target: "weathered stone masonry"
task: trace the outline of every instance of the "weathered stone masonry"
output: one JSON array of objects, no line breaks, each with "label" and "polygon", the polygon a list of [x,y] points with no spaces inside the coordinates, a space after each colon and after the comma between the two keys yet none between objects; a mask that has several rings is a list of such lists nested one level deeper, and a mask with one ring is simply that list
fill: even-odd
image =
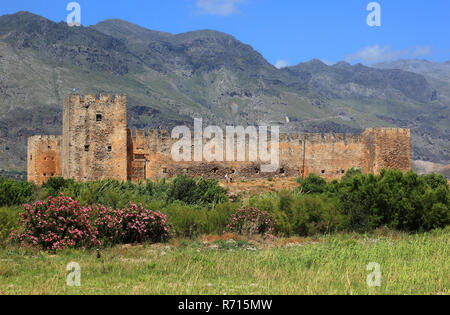
[{"label": "weathered stone masonry", "polygon": [[[52,176],[61,176],[79,181],[86,181],[110,178],[120,180],[130,180],[134,181],[174,176],[178,174],[186,173],[192,176],[202,176],[216,178],[224,178],[225,174],[231,174],[236,179],[252,179],[283,176],[289,177],[308,176],[311,172],[327,179],[341,178],[350,167],[360,168],[366,173],[379,173],[383,168],[388,169],[395,168],[405,171],[411,170],[411,146],[409,129],[383,128],[366,129],[360,135],[348,134],[280,134],[280,168],[274,173],[260,173],[261,162],[174,162],[171,156],[172,145],[178,140],[172,139],[169,130],[131,130],[126,128],[126,97],[122,95],[114,96],[102,95],[98,98],[94,95],[81,96],[77,94],[71,94],[64,100],[63,111],[63,136],[34,136],[29,139],[28,148],[28,180],[38,183],[44,182]],[[246,141],[246,153],[247,161],[250,154],[247,136]],[[224,161],[226,160],[226,140],[224,140]],[[237,138],[234,151],[237,151]]]}]

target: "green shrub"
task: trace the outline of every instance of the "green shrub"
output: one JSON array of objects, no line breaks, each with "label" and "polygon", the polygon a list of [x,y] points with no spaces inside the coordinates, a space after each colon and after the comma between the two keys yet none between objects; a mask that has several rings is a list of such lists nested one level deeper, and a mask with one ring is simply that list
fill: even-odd
[{"label": "green shrub", "polygon": [[50,196],[58,196],[61,192],[62,194],[63,190],[75,184],[75,181],[72,179],[65,179],[62,177],[51,177],[47,182],[43,183],[42,188],[43,188],[47,191]]},{"label": "green shrub", "polygon": [[42,188],[48,194],[40,194],[41,197],[52,195],[57,195],[60,193],[78,200],[83,205],[101,204],[115,208],[122,208],[126,207],[129,201],[141,204],[146,204],[156,200],[163,201],[168,204],[178,201],[193,205],[212,205],[227,201],[226,190],[219,185],[217,181],[200,178],[198,179],[184,175],[174,178],[171,182],[164,179],[160,181],[149,181],[145,183],[120,182],[116,180],[109,180],[95,181],[83,183],[77,183],[72,180],[65,180],[61,178],[53,178],[44,184]]},{"label": "green shrub", "polygon": [[277,210],[279,206],[280,201],[279,203],[278,193],[268,193],[270,194],[258,195],[254,195],[249,198],[248,205],[250,207],[254,207],[266,212],[273,213]]},{"label": "green shrub", "polygon": [[12,207],[1,207],[0,210],[0,244],[5,243],[9,239],[10,235],[13,230],[17,230],[19,228],[19,224],[20,216],[19,218],[20,208]]},{"label": "green shrub", "polygon": [[346,229],[346,219],[339,209],[336,200],[324,195],[300,195],[291,193],[291,198],[286,195],[290,192],[284,192],[285,196],[280,196],[280,201],[284,199],[289,201],[288,206],[284,203],[284,207],[280,207],[275,213],[277,224],[275,229],[278,234],[289,236],[297,235],[302,236],[310,236],[318,234],[330,233]]},{"label": "green shrub", "polygon": [[0,206],[9,206],[20,205],[30,201],[32,198],[35,185],[31,183],[27,182],[19,182],[9,179],[8,180],[0,177]]},{"label": "green shrub", "polygon": [[203,234],[213,234],[220,235],[226,232],[226,227],[231,216],[240,205],[233,203],[224,203],[216,205],[211,209],[200,206],[191,206],[179,202],[175,202],[163,208],[162,212],[168,215],[168,221],[173,227],[177,236],[190,238],[194,238]]},{"label": "green shrub", "polygon": [[222,203],[228,201],[227,190],[219,185],[217,180],[206,179],[202,177],[197,181],[197,196],[199,204],[217,204]]},{"label": "green shrub", "polygon": [[311,236],[319,234],[328,234],[343,230],[345,229],[345,216],[342,215],[340,210],[336,206],[336,201],[329,198],[325,198],[320,196],[299,196],[296,200],[292,207],[295,214],[295,218],[292,223],[292,228],[293,234],[303,236]]},{"label": "green shrub", "polygon": [[448,182],[446,178],[444,176],[436,174],[429,174],[427,175],[423,175],[421,176],[425,181],[431,188],[432,189],[436,189],[440,187],[441,186],[449,188],[448,187]]},{"label": "green shrub", "polygon": [[327,191],[327,184],[326,180],[314,174],[310,174],[306,179],[297,179],[297,182],[302,185],[301,186],[300,188],[303,193],[308,194],[318,194],[323,193]]},{"label": "green shrub", "polygon": [[211,180],[202,178],[198,179],[192,178],[185,175],[181,175],[174,178],[170,184],[167,192],[168,196],[167,202],[172,202],[178,200],[190,204],[215,204],[227,201],[226,190],[220,186],[216,180]]},{"label": "green shrub", "polygon": [[262,235],[266,237],[272,237],[274,232],[274,228],[276,224],[276,220],[274,216],[265,211],[262,211],[256,208],[244,207],[239,209],[236,209],[235,213],[231,216],[227,229],[233,233],[237,233],[243,235]]},{"label": "green shrub", "polygon": [[240,205],[237,203],[231,203],[222,203],[217,205],[212,209],[208,211],[208,220],[207,229],[202,234],[214,234],[221,235],[227,232],[226,227],[229,222],[229,219]]},{"label": "green shrub", "polygon": [[382,226],[388,226],[394,229],[414,232],[421,231],[426,231],[434,228],[443,227],[449,222],[449,188],[448,183],[438,176],[419,176],[411,171],[405,174],[398,170],[383,170],[378,176],[361,174],[344,178],[339,183],[333,183],[329,188],[329,193],[339,198],[342,209],[348,217],[350,229],[356,231],[369,231]]},{"label": "green shrub", "polygon": [[168,216],[168,221],[173,227],[177,236],[191,238],[193,238],[203,234],[206,229],[208,218],[207,210],[197,206],[191,206],[187,205],[177,202],[167,206],[163,211]]},{"label": "green shrub", "polygon": [[344,179],[348,179],[355,176],[360,175],[364,174],[363,173],[361,169],[359,169],[351,168],[347,170],[343,178]]}]

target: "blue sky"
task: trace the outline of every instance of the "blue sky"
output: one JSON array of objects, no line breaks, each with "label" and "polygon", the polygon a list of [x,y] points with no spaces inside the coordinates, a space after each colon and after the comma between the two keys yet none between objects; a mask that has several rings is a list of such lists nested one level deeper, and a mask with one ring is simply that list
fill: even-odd
[{"label": "blue sky", "polygon": [[[214,29],[230,34],[259,51],[268,61],[279,66],[295,64],[317,58],[329,63],[345,60],[353,63],[360,62],[367,64],[404,58],[415,58],[442,61],[450,60],[450,0],[377,0],[381,7],[381,27],[369,27],[367,23],[367,5],[373,0],[195,0],[135,0],[121,1],[99,0],[76,0],[81,6],[81,22],[85,27],[109,18],[120,18],[150,29],[174,33],[203,29]],[[65,21],[69,12],[65,10],[69,0],[18,0],[10,1],[2,0],[0,15],[26,10],[56,21]]]}]

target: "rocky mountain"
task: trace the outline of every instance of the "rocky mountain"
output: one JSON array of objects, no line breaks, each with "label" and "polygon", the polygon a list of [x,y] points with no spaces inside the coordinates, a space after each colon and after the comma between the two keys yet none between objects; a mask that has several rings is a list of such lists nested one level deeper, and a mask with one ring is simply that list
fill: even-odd
[{"label": "rocky mountain", "polygon": [[206,30],[173,35],[166,33],[148,30],[122,20],[108,20],[89,27],[69,27],[63,22],[57,23],[27,12],[21,12],[0,17],[0,169],[20,171],[26,168],[26,141],[28,136],[36,134],[61,134],[62,99],[75,88],[81,93],[126,93],[129,101],[128,122],[130,127],[145,128],[169,128],[181,124],[191,125],[194,117],[202,117],[206,124],[232,125],[278,124],[287,131],[332,132],[358,132],[367,127],[410,127],[413,133],[413,150],[415,159],[448,164],[450,160],[449,102],[447,97],[450,83],[436,79],[430,74],[397,67],[369,67],[341,62],[331,67],[317,60],[279,70],[265,60],[263,56],[249,46],[224,33]]},{"label": "rocky mountain", "polygon": [[432,97],[438,97],[448,105],[450,102],[450,61],[444,62],[431,62],[427,60],[399,60],[396,61],[381,63],[375,65],[372,67],[379,69],[396,69],[416,73],[424,76],[427,80],[435,89],[436,94]]},{"label": "rocky mountain", "polygon": [[414,73],[390,68],[381,70],[368,67],[359,64],[352,66],[345,62],[340,62],[332,66],[328,66],[318,60],[313,60],[310,62],[300,64],[294,67],[286,68],[284,70],[304,81],[308,88],[316,90],[333,98],[343,98],[348,97],[357,99],[368,102],[373,101],[374,99],[386,102],[393,99],[401,100],[405,100],[409,99],[418,102],[426,103],[432,100],[433,94],[433,90],[427,81],[424,76]]},{"label": "rocky mountain", "polygon": [[399,69],[405,71],[421,74],[429,77],[444,81],[450,81],[450,61],[442,62],[433,62],[426,60],[396,60],[398,61],[385,62],[373,65],[374,68],[383,69]]}]

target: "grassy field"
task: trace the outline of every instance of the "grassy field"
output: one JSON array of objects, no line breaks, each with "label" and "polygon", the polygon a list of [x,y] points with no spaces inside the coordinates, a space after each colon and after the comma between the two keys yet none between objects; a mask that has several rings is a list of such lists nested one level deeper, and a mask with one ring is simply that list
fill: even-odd
[{"label": "grassy field", "polygon": [[[218,237],[208,236],[194,241],[178,239],[166,244],[130,246],[122,246],[103,250],[99,259],[96,251],[67,250],[54,255],[34,249],[8,247],[0,250],[0,294],[212,294],[216,295],[251,294],[450,294],[449,259],[450,228],[425,234],[409,235],[381,230],[369,235],[348,234],[308,239],[298,238],[264,241],[260,239],[246,239],[229,235]],[[70,262],[77,262],[81,268],[81,287],[71,287],[66,285],[67,274],[66,267]],[[371,271],[365,270],[370,262],[377,262],[381,268],[381,287],[368,287],[366,280]]]}]

